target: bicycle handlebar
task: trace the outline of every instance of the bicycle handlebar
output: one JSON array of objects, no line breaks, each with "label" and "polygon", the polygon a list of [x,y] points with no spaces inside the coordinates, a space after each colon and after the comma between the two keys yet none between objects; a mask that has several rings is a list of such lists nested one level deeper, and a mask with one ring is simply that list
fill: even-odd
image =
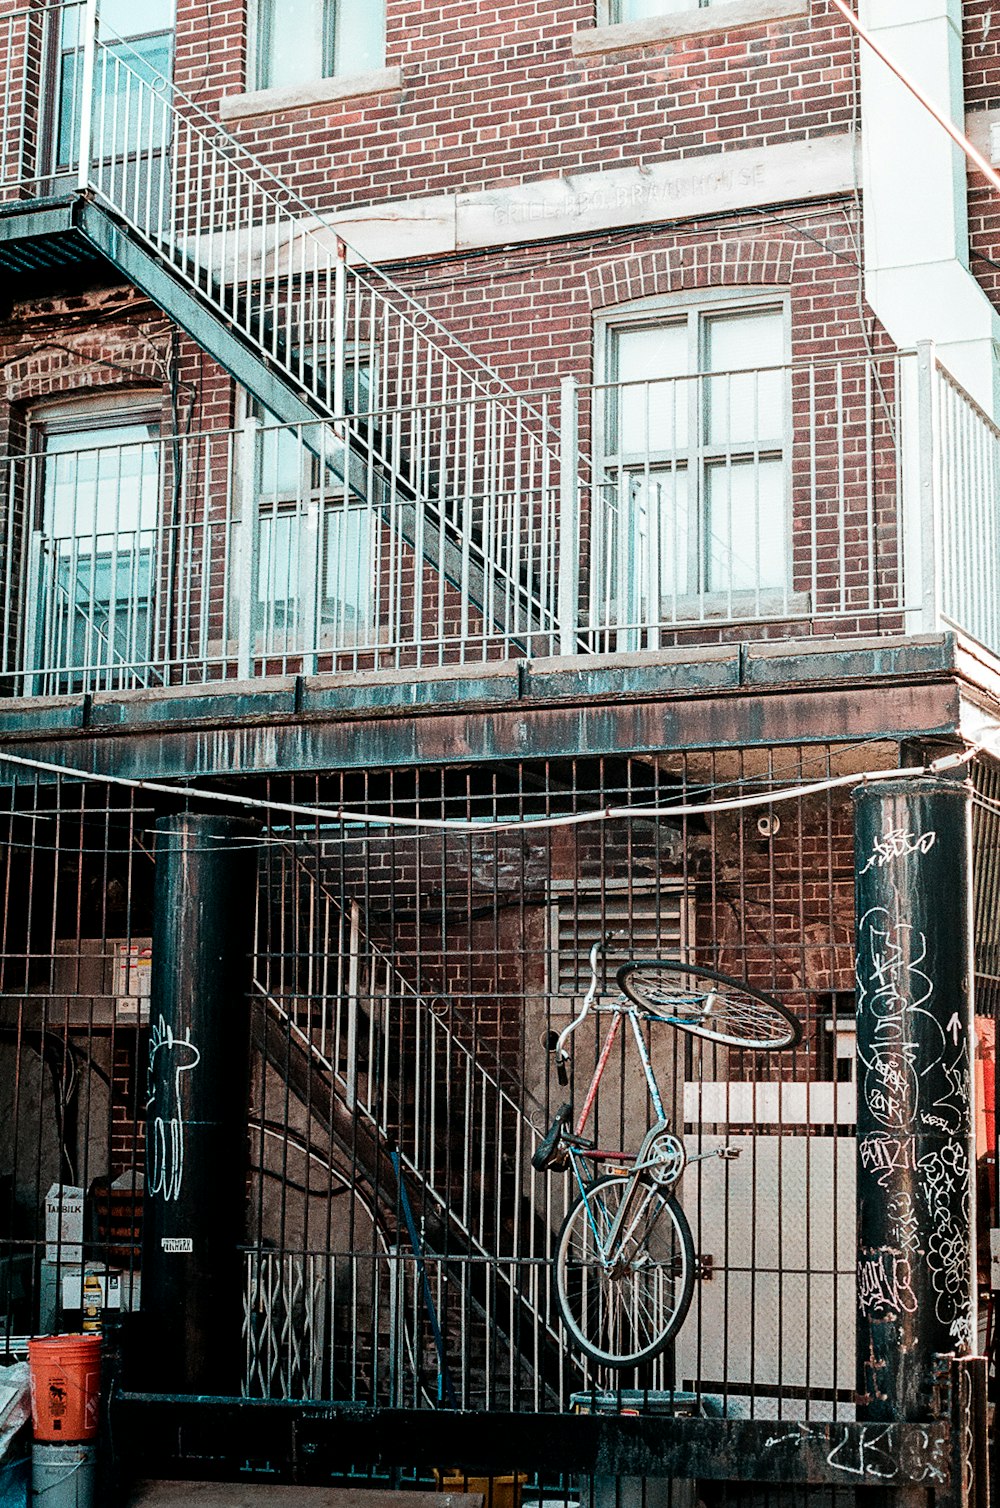
[{"label": "bicycle handlebar", "polygon": [[563,1030],[558,1037],[554,1049],[557,1061],[557,1075],[560,1085],[568,1083],[568,1073],[566,1067],[569,1057],[565,1044],[573,1033],[585,1020],[597,996],[599,979],[598,960],[614,938],[615,933],[610,931],[592,946],[589,956],[591,980],[579,1014]]}]

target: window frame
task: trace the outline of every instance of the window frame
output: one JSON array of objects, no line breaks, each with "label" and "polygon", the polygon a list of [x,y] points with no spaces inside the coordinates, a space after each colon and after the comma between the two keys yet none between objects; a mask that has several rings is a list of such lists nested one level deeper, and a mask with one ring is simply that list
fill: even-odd
[{"label": "window frame", "polygon": [[381,59],[362,71],[357,68],[345,69],[337,65],[339,19],[336,11],[341,0],[314,0],[322,9],[320,28],[322,42],[319,71],[290,84],[276,83],[266,76],[265,65],[269,60],[264,51],[266,26],[263,14],[266,7],[279,5],[281,0],[252,0],[247,9],[247,90],[253,94],[274,94],[312,87],[322,82],[366,76],[370,73],[385,68],[386,38],[386,0],[368,0],[368,4],[377,4],[381,11]]},{"label": "window frame", "polygon": [[[806,603],[793,589],[793,425],[791,297],[788,289],[755,286],[747,289],[715,288],[649,297],[598,311],[594,320],[592,431],[595,487],[615,486],[620,475],[655,470],[657,465],[695,480],[687,495],[688,560],[683,591],[662,590],[657,616],[660,622],[670,621],[663,609],[685,620],[721,616],[743,605],[785,605],[798,612]],[[743,451],[749,459],[779,458],[781,467],[784,578],[781,586],[708,588],[710,562],[706,548],[707,478],[712,465],[739,458]],[[631,461],[609,447],[609,399],[613,383],[611,357],[616,334],[623,330],[682,323],[686,326],[688,370],[675,380],[688,388],[687,439],[683,448],[646,454]],[[773,312],[780,313],[782,324],[782,383],[781,436],[758,437],[753,443],[709,444],[709,383],[714,373],[705,369],[706,334],[711,320],[721,317]]]},{"label": "window frame", "polygon": [[[284,656],[347,651],[377,637],[377,590],[374,580],[367,581],[363,608],[350,620],[342,602],[325,594],[329,568],[327,551],[326,528],[333,519],[358,514],[367,521],[367,553],[371,576],[377,570],[378,546],[375,517],[370,506],[339,483],[335,488],[324,484],[321,473],[322,462],[301,439],[295,440],[295,426],[284,425],[248,396],[244,412],[255,428],[252,487],[254,495],[257,538],[253,552],[252,617],[255,655],[267,659]],[[319,523],[316,546],[317,589],[311,606],[302,592],[289,600],[262,592],[261,545],[265,520],[299,519],[299,527],[308,526],[308,516],[315,509]],[[265,488],[263,434],[272,433],[280,445],[282,436],[299,448],[299,479],[295,491]],[[316,618],[313,644],[297,643],[303,629],[277,625],[277,604],[293,601],[304,626],[313,612]],[[331,613],[325,607],[333,602],[337,609]]]},{"label": "window frame", "polygon": [[628,0],[598,0],[597,11],[597,24],[601,26],[634,25],[658,21],[667,16],[680,16],[686,13],[715,8],[721,4],[725,4],[727,0],[685,0],[684,4],[673,9],[656,12],[652,16],[638,17],[625,16],[621,14],[622,5]]},{"label": "window frame", "polygon": [[[83,46],[81,38],[75,46],[66,46],[62,32],[62,27],[68,14],[54,7],[51,11],[52,20],[46,43],[48,65],[54,84],[46,104],[47,121],[43,139],[52,174],[58,178],[69,171],[79,152],[79,142],[76,138],[77,120],[70,125],[69,156],[64,155],[63,118],[63,101],[68,77],[67,60],[75,55],[82,61]],[[173,23],[166,29],[145,29],[123,36],[120,43],[109,44],[109,50],[120,53],[124,62],[134,71],[138,71],[137,60],[142,59],[141,44],[169,38],[167,79],[172,81],[176,51],[177,5],[175,0],[171,7]],[[140,148],[136,145],[128,150],[130,158]],[[111,161],[102,150],[100,161]],[[74,79],[73,94],[75,98],[77,83]],[[138,57],[130,57],[129,52],[135,52]],[[150,72],[159,75],[159,69]]]},{"label": "window frame", "polygon": [[[26,414],[26,454],[30,462],[28,496],[24,498],[26,528],[23,543],[23,635],[21,655],[26,694],[34,694],[55,680],[65,687],[79,681],[85,689],[114,689],[119,672],[140,681],[152,673],[150,659],[157,632],[159,543],[151,546],[150,583],[149,655],[144,659],[84,668],[73,665],[40,667],[36,663],[46,640],[41,595],[43,584],[40,551],[43,538],[55,539],[47,513],[48,438],[52,436],[79,434],[93,435],[130,426],[147,426],[152,432],[147,439],[130,442],[129,447],[157,446],[156,518],[152,526],[134,529],[132,533],[151,533],[158,542],[163,523],[163,398],[159,389],[99,393],[41,400],[31,405]],[[100,441],[62,452],[51,452],[53,461],[62,455],[100,451]]]}]

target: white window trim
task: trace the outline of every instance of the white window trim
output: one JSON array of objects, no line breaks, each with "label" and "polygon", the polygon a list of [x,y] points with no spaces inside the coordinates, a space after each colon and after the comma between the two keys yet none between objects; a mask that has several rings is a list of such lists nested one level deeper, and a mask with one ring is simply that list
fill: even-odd
[{"label": "white window trim", "polygon": [[731,30],[809,14],[809,0],[718,0],[706,7],[698,7],[694,0],[690,11],[671,13],[638,21],[610,23],[610,0],[598,0],[597,25],[576,30],[572,37],[572,49],[575,55],[597,54],[703,34]]},{"label": "white window trim", "polygon": [[[674,295],[638,300],[599,312],[594,321],[594,390],[592,412],[593,453],[595,458],[595,478],[603,476],[607,440],[606,429],[609,335],[614,329],[679,316],[688,320],[695,311],[699,317],[745,313],[764,308],[781,308],[784,332],[783,364],[790,369],[792,359],[789,291],[761,286],[744,289],[700,289]],[[772,615],[801,617],[810,610],[809,594],[793,591],[793,490],[792,457],[794,445],[792,383],[785,383],[782,443],[784,496],[786,581],[783,589],[748,589],[680,594],[671,601],[678,619],[686,622],[747,614],[755,618]],[[689,498],[689,506],[701,506],[699,480],[699,501]],[[700,445],[692,436],[690,448],[696,452]]]},{"label": "white window trim", "polygon": [[[37,565],[37,544],[50,528],[50,520],[46,515],[46,475],[49,462],[46,444],[47,437],[85,431],[89,436],[131,425],[147,425],[157,433],[139,444],[157,446],[158,493],[157,510],[163,505],[162,432],[163,403],[161,390],[140,389],[124,392],[112,390],[60,399],[42,399],[27,411],[27,451],[37,459],[31,475],[32,494],[25,499],[31,535],[25,541],[23,597],[24,613],[22,654],[26,679],[26,694],[37,694],[30,688],[54,676],[90,678],[111,674],[118,668],[113,664],[82,672],[72,666],[35,669],[41,625],[37,592],[40,580]],[[100,442],[80,447],[80,452],[100,449]],[[89,690],[114,688],[88,685]],[[60,455],[74,454],[72,450]]]}]

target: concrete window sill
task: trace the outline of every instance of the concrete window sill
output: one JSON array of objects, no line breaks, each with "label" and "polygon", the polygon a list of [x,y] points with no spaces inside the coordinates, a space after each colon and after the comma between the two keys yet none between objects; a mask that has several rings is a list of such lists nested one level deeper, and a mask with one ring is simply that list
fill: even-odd
[{"label": "concrete window sill", "polygon": [[260,90],[224,97],[220,103],[220,117],[223,121],[236,120],[258,115],[283,113],[290,110],[395,92],[402,88],[402,71],[398,66],[356,75],[328,78],[289,88]]},{"label": "concrete window sill", "polygon": [[669,41],[716,32],[721,32],[792,17],[809,15],[809,0],[724,0],[705,8],[692,7],[690,11],[672,13],[639,21],[626,22],[580,29],[573,33],[572,46],[574,54],[582,56],[626,49],[664,41]]}]

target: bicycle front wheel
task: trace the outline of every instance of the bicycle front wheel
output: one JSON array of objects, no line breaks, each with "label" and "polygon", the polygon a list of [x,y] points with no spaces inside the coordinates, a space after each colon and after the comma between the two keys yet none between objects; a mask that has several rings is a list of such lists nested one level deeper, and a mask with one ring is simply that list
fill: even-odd
[{"label": "bicycle front wheel", "polygon": [[616,977],[620,988],[629,999],[645,1009],[665,1015],[674,1026],[723,1045],[769,1052],[794,1047],[802,1040],[802,1026],[797,1017],[776,1000],[746,984],[706,968],[667,960],[633,960],[619,967]]},{"label": "bicycle front wheel", "polygon": [[[635,1185],[632,1175],[612,1174],[599,1178],[570,1210],[559,1235],[555,1257],[555,1292],[564,1323],[578,1346],[593,1360],[615,1370],[638,1366],[659,1354],[682,1324],[690,1305],[694,1281],[694,1251],[690,1229],[680,1205],[653,1185]],[[633,1187],[635,1203],[625,1220],[625,1237],[617,1250],[606,1254],[604,1247],[622,1203]]]}]

